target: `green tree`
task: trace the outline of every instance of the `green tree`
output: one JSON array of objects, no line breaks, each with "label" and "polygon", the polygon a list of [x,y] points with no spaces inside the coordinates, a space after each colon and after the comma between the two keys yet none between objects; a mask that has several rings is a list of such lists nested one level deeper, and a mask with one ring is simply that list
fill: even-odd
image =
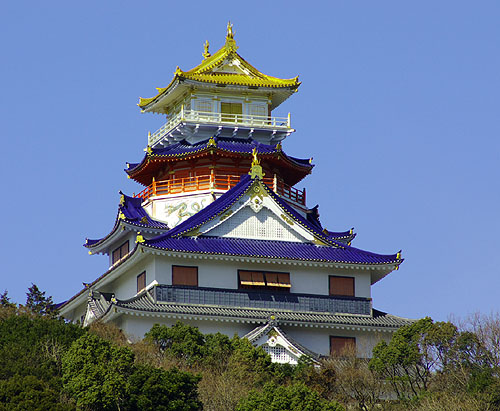
[{"label": "green tree", "polygon": [[196,328],[178,321],[176,324],[170,327],[163,325],[155,324],[146,335],[147,340],[155,344],[164,355],[169,355],[179,360],[191,365],[202,360],[204,353],[205,336]]},{"label": "green tree", "polygon": [[197,384],[201,377],[193,375],[189,373],[180,371],[176,369],[164,370],[142,365],[136,367],[134,373],[130,376],[128,390],[130,397],[129,409],[145,411],[151,410],[160,411],[194,411],[202,409],[202,405],[197,396]]},{"label": "green tree", "polygon": [[16,306],[15,304],[11,302],[9,297],[8,296],[8,291],[6,290],[4,290],[4,292],[0,294],[0,307],[11,308],[15,308]]},{"label": "green tree", "polygon": [[57,316],[57,311],[54,307],[54,304],[51,296],[47,297],[45,295],[45,291],[41,291],[36,284],[32,283],[32,286],[28,288],[26,304],[26,308],[30,310],[33,313],[39,315],[47,315],[53,317]]},{"label": "green tree", "polygon": [[317,392],[311,390],[302,383],[297,383],[287,386],[271,384],[266,384],[262,391],[253,390],[247,397],[241,400],[236,409],[238,411],[287,411],[291,410],[298,411],[344,411],[344,407],[335,401],[328,401],[321,398]]},{"label": "green tree", "polygon": [[127,402],[127,380],[133,374],[134,354],[130,349],[123,347],[117,347],[95,335],[86,334],[74,342],[62,358],[63,378],[64,390],[75,399],[78,407],[105,410],[120,410]]},{"label": "green tree", "polygon": [[433,373],[444,368],[448,359],[448,355],[453,346],[458,334],[457,329],[453,324],[441,322],[435,323],[430,318],[426,317],[410,325],[400,328],[394,335],[389,343],[382,341],[373,348],[373,356],[369,364],[370,369],[376,372],[391,383],[399,398],[409,398],[418,396],[420,392],[427,390]]}]

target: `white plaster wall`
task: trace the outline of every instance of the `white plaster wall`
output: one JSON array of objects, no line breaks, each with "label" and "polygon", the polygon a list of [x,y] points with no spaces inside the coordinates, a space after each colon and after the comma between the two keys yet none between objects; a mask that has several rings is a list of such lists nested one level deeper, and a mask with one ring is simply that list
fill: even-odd
[{"label": "white plaster wall", "polygon": [[203,287],[238,289],[238,270],[256,270],[282,272],[289,272],[292,286],[290,292],[295,293],[300,293],[324,295],[329,295],[329,275],[348,275],[355,278],[355,296],[360,297],[370,297],[370,273],[366,272],[355,272],[351,270],[348,274],[328,268],[308,267],[271,263],[242,263],[231,261],[211,260],[188,258],[175,258],[164,256],[155,256],[156,273],[155,278],[159,284],[172,285],[172,265],[198,266],[198,286]]},{"label": "white plaster wall", "polygon": [[329,295],[329,276],[334,275],[354,277],[355,281],[355,296],[369,298],[371,297],[370,282],[370,275],[368,271],[364,272],[357,272],[353,270],[346,272],[328,268],[302,267],[297,267],[290,271],[291,281],[292,285],[291,292],[325,295]]},{"label": "white plaster wall", "polygon": [[[179,320],[158,317],[138,316],[124,314],[115,321],[115,322],[126,334],[130,340],[134,341],[142,339],[147,331],[148,332],[154,324],[160,324],[170,326],[174,325]],[[243,336],[259,325],[257,324],[250,324],[231,322],[226,322],[211,320],[201,321],[197,320],[181,319],[183,323],[198,327],[201,332],[205,334],[219,332],[226,335],[231,338],[236,334],[241,337]]]},{"label": "white plaster wall", "polygon": [[298,327],[282,326],[281,329],[287,334],[299,343],[311,350],[322,355],[329,355],[330,347],[330,336],[349,337],[356,337],[356,350],[358,356],[366,358],[372,356],[372,351],[374,346],[383,339],[389,341],[393,334],[389,332],[364,331],[330,328]]},{"label": "white plaster wall", "polygon": [[156,279],[155,259],[151,257],[140,261],[139,263],[130,268],[116,279],[110,283],[102,287],[97,287],[96,290],[106,292],[114,293],[116,298],[120,300],[123,300],[131,298],[137,294],[137,276],[145,271],[146,273],[146,286]]}]

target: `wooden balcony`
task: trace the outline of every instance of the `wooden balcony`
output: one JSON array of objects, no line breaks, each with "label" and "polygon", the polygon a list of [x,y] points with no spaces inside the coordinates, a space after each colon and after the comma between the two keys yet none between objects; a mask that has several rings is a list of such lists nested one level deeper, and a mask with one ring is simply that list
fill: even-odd
[{"label": "wooden balcony", "polygon": [[[134,195],[134,197],[139,197],[146,200],[152,197],[209,190],[228,190],[236,185],[240,180],[240,176],[234,175],[220,175],[216,173],[191,177],[179,178],[174,178],[162,181],[155,181],[139,193]],[[305,206],[306,198],[306,194],[305,189],[299,190],[281,182],[276,178],[263,178],[263,182],[275,192],[283,198],[299,205]]]}]

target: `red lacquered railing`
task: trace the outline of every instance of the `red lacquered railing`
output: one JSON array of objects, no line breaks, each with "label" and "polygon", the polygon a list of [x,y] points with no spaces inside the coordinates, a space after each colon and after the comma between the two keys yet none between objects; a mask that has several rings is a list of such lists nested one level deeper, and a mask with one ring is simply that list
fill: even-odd
[{"label": "red lacquered railing", "polygon": [[[221,190],[228,190],[236,185],[240,180],[240,176],[234,175],[224,175],[213,174],[209,175],[203,175],[191,177],[177,178],[161,181],[155,181],[133,197],[139,197],[145,200],[151,197],[172,194],[200,191],[212,189]],[[298,204],[305,205],[305,190],[299,190],[283,183],[274,178],[263,178],[264,183],[283,198],[290,200]]]}]

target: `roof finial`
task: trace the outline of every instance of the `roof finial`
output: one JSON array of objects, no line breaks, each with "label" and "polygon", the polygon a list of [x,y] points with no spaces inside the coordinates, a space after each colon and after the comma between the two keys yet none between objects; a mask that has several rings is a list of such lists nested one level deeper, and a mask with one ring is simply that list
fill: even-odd
[{"label": "roof finial", "polygon": [[227,27],[226,42],[225,44],[226,48],[232,49],[236,50],[237,48],[236,43],[234,39],[234,35],[233,26],[229,20]]},{"label": "roof finial", "polygon": [[204,44],[204,53],[203,51],[202,55],[204,58],[205,59],[209,58],[211,55],[209,51],[209,42],[207,39],[206,42]]},{"label": "roof finial", "polygon": [[251,166],[250,172],[248,173],[251,177],[253,179],[257,177],[260,179],[262,179],[265,173],[263,173],[262,168],[258,159],[257,154],[257,149],[254,147],[252,151],[253,158]]},{"label": "roof finial", "polygon": [[232,25],[230,21],[228,21],[227,28],[227,34],[226,38],[230,39],[234,39],[233,24]]}]

